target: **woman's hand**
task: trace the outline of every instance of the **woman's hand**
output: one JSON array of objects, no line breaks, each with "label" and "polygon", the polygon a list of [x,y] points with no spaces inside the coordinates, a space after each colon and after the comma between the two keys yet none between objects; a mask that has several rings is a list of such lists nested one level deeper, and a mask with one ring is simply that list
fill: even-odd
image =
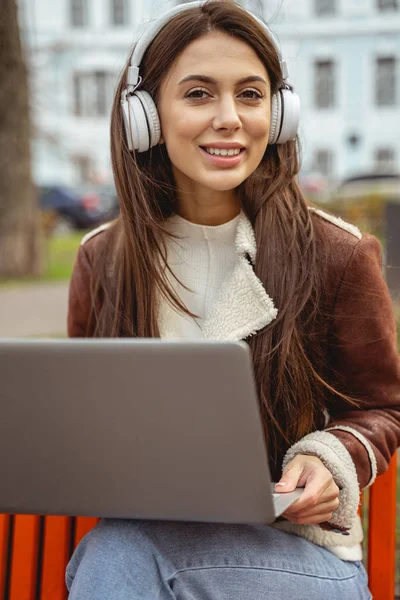
[{"label": "woman's hand", "polygon": [[305,488],[298,500],[285,511],[282,516],[296,524],[316,524],[326,522],[332,518],[332,513],[339,507],[339,490],[330,472],[324,465],[319,458],[308,455],[298,455],[287,464],[280,480],[275,487],[276,492],[292,492],[297,486]]}]

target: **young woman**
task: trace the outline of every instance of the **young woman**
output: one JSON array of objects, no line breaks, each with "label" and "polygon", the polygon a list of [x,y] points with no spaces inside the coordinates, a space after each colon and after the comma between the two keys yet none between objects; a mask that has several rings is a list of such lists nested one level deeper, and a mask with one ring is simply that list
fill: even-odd
[{"label": "young woman", "polygon": [[121,207],[120,219],[87,235],[81,243],[71,283],[69,314],[69,336],[195,338],[247,340],[251,348],[272,473],[281,492],[304,486],[302,497],[272,526],[219,525],[149,521],[103,520],[81,543],[68,566],[67,579],[71,600],[122,600],[168,598],[212,600],[334,598],[354,600],[370,598],[361,557],[362,530],[357,515],[359,492],[384,471],[400,440],[400,375],[391,302],[382,275],[379,243],[370,235],[361,235],[357,228],[308,206],[296,182],[299,168],[296,140],[299,101],[286,81],[286,68],[266,26],[229,0],[213,0],[182,5],[156,22],[139,41],[121,77],[112,112],[111,137],[114,176]]}]

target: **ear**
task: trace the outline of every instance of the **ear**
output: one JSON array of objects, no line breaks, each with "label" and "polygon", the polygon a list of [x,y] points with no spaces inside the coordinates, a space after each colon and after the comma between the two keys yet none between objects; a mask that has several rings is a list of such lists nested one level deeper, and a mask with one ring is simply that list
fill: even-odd
[{"label": "ear", "polygon": [[163,137],[161,134],[159,142],[160,146],[161,144],[165,144],[165,142]]}]

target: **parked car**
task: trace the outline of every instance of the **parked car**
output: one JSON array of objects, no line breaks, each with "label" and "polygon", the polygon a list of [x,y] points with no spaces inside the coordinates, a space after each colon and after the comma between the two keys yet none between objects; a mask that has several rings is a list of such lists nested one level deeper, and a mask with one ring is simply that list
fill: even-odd
[{"label": "parked car", "polygon": [[302,191],[308,200],[312,202],[323,202],[328,198],[331,191],[332,184],[330,180],[322,174],[314,172],[306,172],[300,171],[298,180]]},{"label": "parked car", "polygon": [[349,177],[342,181],[336,191],[336,196],[345,199],[352,199],[362,197],[362,198],[374,196],[378,196],[386,200],[400,200],[400,174],[392,172],[373,172],[362,173]]},{"label": "parked car", "polygon": [[55,185],[39,187],[39,202],[42,212],[46,230],[58,233],[64,233],[78,229],[89,229],[116,217],[118,213],[118,201],[114,186],[90,186],[77,189]]}]

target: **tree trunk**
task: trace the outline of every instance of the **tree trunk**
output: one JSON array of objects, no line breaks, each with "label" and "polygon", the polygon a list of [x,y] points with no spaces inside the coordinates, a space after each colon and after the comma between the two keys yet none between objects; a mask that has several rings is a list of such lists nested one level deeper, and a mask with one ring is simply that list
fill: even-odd
[{"label": "tree trunk", "polygon": [[31,131],[29,115],[28,76],[22,50],[17,15],[17,8],[15,0],[0,0],[0,278],[18,277],[40,273],[42,265],[41,251],[42,245],[37,197],[31,174],[30,135]]}]

